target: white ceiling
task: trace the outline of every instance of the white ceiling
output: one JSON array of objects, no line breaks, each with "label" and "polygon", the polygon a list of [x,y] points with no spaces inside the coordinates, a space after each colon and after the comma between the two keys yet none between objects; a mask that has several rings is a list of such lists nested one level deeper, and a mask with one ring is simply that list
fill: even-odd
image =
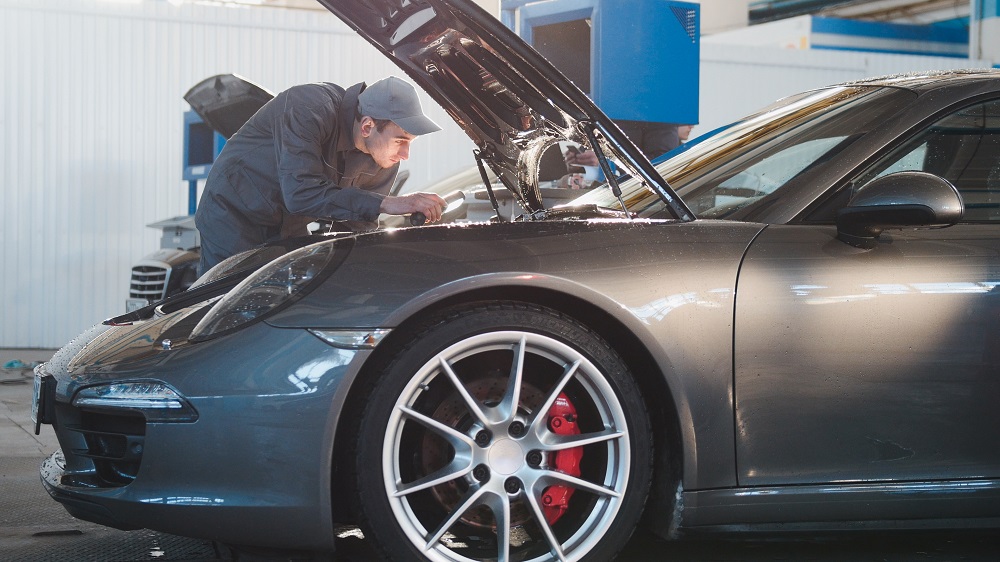
[{"label": "white ceiling", "polygon": [[818,11],[817,15],[854,19],[900,23],[923,24],[968,17],[970,13],[970,0],[856,0],[851,2]]}]

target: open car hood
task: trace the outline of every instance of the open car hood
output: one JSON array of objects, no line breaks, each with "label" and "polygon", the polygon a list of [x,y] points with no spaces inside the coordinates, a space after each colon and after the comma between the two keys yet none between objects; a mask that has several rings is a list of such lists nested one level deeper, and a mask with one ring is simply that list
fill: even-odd
[{"label": "open car hood", "polygon": [[618,174],[624,173],[644,179],[648,188],[658,193],[678,219],[689,220],[694,216],[626,136],[586,95],[528,44],[471,0],[318,0],[396,63],[415,82],[425,89],[466,132],[477,146],[477,156],[490,167],[528,213],[528,218],[545,209],[537,182],[539,161],[545,150],[561,140],[592,146],[596,140],[598,150],[615,158]]},{"label": "open car hood", "polygon": [[207,125],[228,139],[260,108],[274,97],[272,93],[242,77],[234,74],[221,74],[204,79],[194,86],[183,97]]}]

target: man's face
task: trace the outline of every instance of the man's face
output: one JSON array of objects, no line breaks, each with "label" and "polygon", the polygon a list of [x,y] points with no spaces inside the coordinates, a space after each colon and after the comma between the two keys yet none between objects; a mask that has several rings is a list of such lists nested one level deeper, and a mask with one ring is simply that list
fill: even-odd
[{"label": "man's face", "polygon": [[369,154],[378,165],[383,168],[390,168],[402,160],[408,159],[410,145],[416,136],[408,133],[392,121],[379,132],[374,122],[370,117],[363,117],[360,126],[360,130],[362,149],[365,153]]}]

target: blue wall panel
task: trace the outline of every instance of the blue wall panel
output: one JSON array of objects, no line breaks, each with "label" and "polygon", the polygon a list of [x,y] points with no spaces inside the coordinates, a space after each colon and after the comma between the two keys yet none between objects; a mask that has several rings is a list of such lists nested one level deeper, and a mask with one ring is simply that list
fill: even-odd
[{"label": "blue wall panel", "polygon": [[[699,94],[700,8],[698,4],[665,0],[548,0],[520,8],[520,34],[589,95],[606,114],[615,119],[678,123],[697,123]],[[579,63],[590,67],[581,71]],[[580,33],[589,33],[589,37],[580,37]]]}]

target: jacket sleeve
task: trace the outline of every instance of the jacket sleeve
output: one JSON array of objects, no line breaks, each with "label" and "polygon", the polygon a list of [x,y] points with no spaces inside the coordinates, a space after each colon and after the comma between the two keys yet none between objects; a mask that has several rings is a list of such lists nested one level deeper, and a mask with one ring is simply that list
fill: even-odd
[{"label": "jacket sleeve", "polygon": [[331,177],[337,177],[336,162],[325,162],[325,147],[335,142],[338,134],[351,134],[351,131],[338,131],[337,106],[326,92],[306,86],[288,90],[274,125],[274,133],[278,178],[285,206],[291,214],[346,220],[373,221],[377,219],[384,194],[351,187],[343,188],[332,181]]}]

